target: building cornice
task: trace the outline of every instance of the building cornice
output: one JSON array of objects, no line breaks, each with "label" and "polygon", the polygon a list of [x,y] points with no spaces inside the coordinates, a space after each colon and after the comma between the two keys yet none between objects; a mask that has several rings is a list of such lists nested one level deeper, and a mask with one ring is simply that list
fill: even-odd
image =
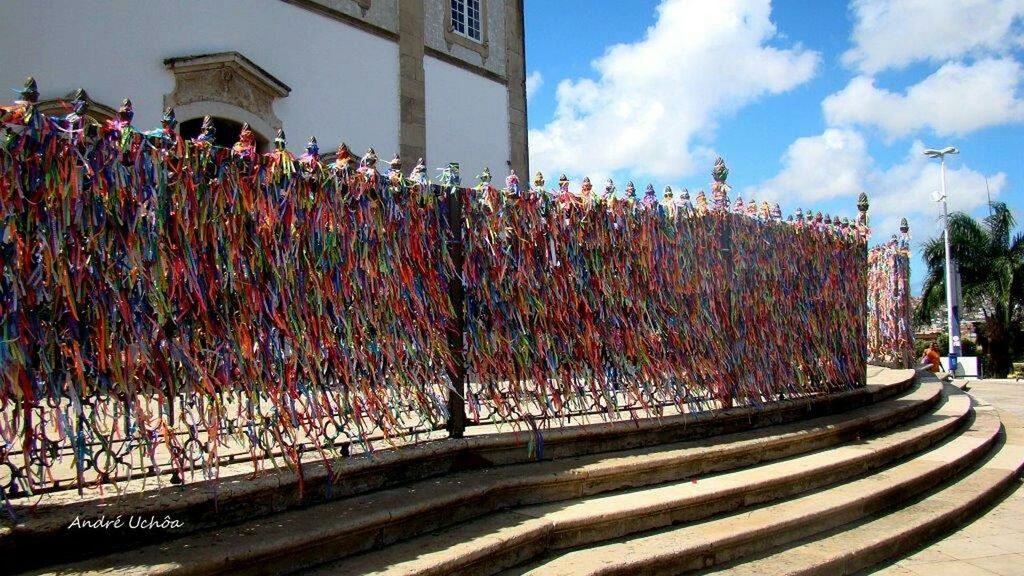
[{"label": "building cornice", "polygon": [[[392,31],[367,21],[331,8],[313,0],[281,0],[281,1],[318,14],[334,20],[348,24],[363,31],[367,32],[392,41],[398,41],[399,35]],[[364,9],[368,7],[368,3],[363,3],[356,1]]]},{"label": "building cornice", "polygon": [[439,60],[498,83],[504,86],[508,85],[507,79],[489,70],[428,46],[424,48],[425,54]]},{"label": "building cornice", "polygon": [[180,57],[165,59],[163,64],[176,74],[227,68],[232,70],[256,85],[261,87],[271,94],[277,97],[286,97],[291,91],[290,87],[250,60],[239,52],[228,52]]}]

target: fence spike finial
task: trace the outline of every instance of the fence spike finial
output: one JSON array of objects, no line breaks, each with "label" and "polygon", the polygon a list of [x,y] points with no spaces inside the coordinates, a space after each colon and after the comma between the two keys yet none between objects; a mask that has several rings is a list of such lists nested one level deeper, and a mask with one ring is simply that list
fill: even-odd
[{"label": "fence spike finial", "polygon": [[541,191],[544,189],[545,181],[544,175],[539,170],[535,176],[533,180],[533,185],[535,190]]},{"label": "fence spike finial", "polygon": [[23,101],[34,105],[38,100],[39,94],[37,83],[33,76],[28,76],[25,81],[23,87],[17,91]]},{"label": "fence spike finial", "polygon": [[702,215],[708,212],[709,208],[705,192],[703,189],[698,191],[695,201],[696,204],[695,209],[698,214]]},{"label": "fence spike finial", "polygon": [[389,170],[388,173],[388,181],[389,185],[395,188],[400,188],[403,180],[402,167],[402,162],[400,154],[396,153],[392,159],[388,161]]},{"label": "fence spike finial", "polygon": [[80,117],[84,115],[88,108],[90,99],[88,94],[84,88],[78,88],[74,93],[71,99],[72,109],[73,107],[73,113]]},{"label": "fence spike finial", "polygon": [[909,252],[910,243],[909,224],[907,218],[903,217],[900,222],[900,235],[899,242],[904,253]]},{"label": "fence spike finial", "polygon": [[369,147],[363,156],[361,160],[362,165],[368,168],[375,168],[377,163],[379,159],[373,147]]},{"label": "fence spike finial", "polygon": [[419,158],[417,162],[409,176],[409,180],[424,187],[427,183],[428,179],[426,166],[423,158]]},{"label": "fence spike finial", "polygon": [[728,177],[729,170],[723,158],[719,156],[716,160],[713,169],[711,173],[713,178],[714,182],[725,184]]},{"label": "fence spike finial", "polygon": [[867,214],[869,207],[868,195],[862,191],[859,195],[857,205],[858,211],[857,224],[867,225]]},{"label": "fence spike finial", "polygon": [[126,97],[122,101],[121,105],[118,110],[118,118],[123,124],[130,125],[134,116],[134,109],[130,98]]},{"label": "fence spike finial", "polygon": [[256,142],[255,135],[247,123],[244,123],[240,131],[239,140],[232,147],[232,153],[240,158],[253,158],[256,154]]},{"label": "fence spike finial", "polygon": [[510,169],[509,175],[505,178],[505,189],[506,193],[513,197],[519,196],[521,192],[519,178],[515,173],[514,169]]},{"label": "fence spike finial", "polygon": [[589,177],[585,176],[581,184],[581,196],[586,199],[590,199],[593,194],[593,186],[591,181]]},{"label": "fence spike finial", "polygon": [[679,200],[681,204],[683,210],[688,216],[693,210],[693,206],[691,202],[690,194],[688,188],[684,187],[680,196]]},{"label": "fence spike finial", "polygon": [[604,199],[609,199],[614,197],[616,191],[616,187],[611,177],[606,180],[604,191]]},{"label": "fence spike finial", "polygon": [[461,175],[460,164],[457,162],[449,162],[447,166],[440,169],[441,173],[439,180],[439,184],[446,187],[458,187],[461,183]]},{"label": "fence spike finial", "polygon": [[167,133],[173,132],[177,128],[178,122],[173,107],[166,107],[161,118],[161,125]]},{"label": "fence spike finial", "polygon": [[477,188],[481,189],[485,189],[489,188],[492,180],[492,175],[489,167],[485,167],[481,174],[477,175],[478,183]]},{"label": "fence spike finial", "polygon": [[726,182],[729,174],[729,170],[723,158],[717,157],[711,173],[713,178],[712,189],[712,195],[713,209],[717,211],[728,211],[730,204],[728,194],[730,187]]},{"label": "fence spike finial", "polygon": [[200,135],[197,137],[197,141],[212,144],[216,136],[216,127],[212,117],[208,115],[203,118],[201,126]]},{"label": "fence spike finial", "polygon": [[650,183],[646,185],[644,198],[643,200],[645,204],[651,204],[656,202],[656,192],[653,186],[654,185]]},{"label": "fence spike finial", "polygon": [[354,162],[351,151],[347,143],[342,142],[336,150],[335,163],[334,161],[335,170],[347,174],[351,169],[352,165]]}]

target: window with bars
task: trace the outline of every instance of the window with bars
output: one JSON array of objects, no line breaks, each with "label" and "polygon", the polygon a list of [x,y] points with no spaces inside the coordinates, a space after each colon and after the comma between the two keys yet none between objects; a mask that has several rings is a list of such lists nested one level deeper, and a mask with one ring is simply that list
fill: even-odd
[{"label": "window with bars", "polygon": [[456,33],[477,42],[482,42],[481,4],[481,0],[451,0],[451,28]]}]

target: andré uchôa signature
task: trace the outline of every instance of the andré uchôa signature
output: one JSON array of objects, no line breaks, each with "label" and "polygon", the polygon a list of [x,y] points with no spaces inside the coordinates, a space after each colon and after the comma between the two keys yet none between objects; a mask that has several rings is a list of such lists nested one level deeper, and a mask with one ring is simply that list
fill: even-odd
[{"label": "andr\u00e9 uch\u00f4a signature", "polygon": [[106,530],[127,528],[133,530],[173,529],[184,527],[184,522],[172,518],[168,515],[163,517],[134,515],[110,517],[102,515],[96,518],[84,518],[78,516],[68,525],[68,529],[95,529]]}]

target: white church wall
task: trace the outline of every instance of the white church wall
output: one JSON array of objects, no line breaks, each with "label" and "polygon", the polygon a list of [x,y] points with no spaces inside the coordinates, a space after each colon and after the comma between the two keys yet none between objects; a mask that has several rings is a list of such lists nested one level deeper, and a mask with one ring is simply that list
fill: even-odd
[{"label": "white church wall", "polygon": [[[398,45],[394,42],[278,0],[176,0],[172,2],[145,0],[37,0],[4,3],[0,11],[0,89],[18,89],[28,74],[37,77],[42,99],[61,98],[80,86],[86,89],[94,101],[116,108],[124,96],[131,97],[136,110],[135,125],[147,129],[158,125],[164,97],[175,89],[174,74],[162,64],[168,58],[232,51],[237,51],[293,89],[288,97],[275,101],[274,110],[283,123],[292,150],[301,150],[310,135],[316,135],[323,152],[330,152],[343,138],[357,154],[373,145],[383,159],[399,149]],[[0,100],[9,103],[16,95],[9,90]]]},{"label": "white church wall", "polygon": [[424,59],[426,105],[426,137],[428,156],[428,167],[432,169],[444,166],[449,161],[459,161],[463,185],[474,185],[476,176],[486,167],[490,168],[496,185],[502,183],[508,171],[509,152],[508,92],[504,85],[464,70],[427,55]]}]

